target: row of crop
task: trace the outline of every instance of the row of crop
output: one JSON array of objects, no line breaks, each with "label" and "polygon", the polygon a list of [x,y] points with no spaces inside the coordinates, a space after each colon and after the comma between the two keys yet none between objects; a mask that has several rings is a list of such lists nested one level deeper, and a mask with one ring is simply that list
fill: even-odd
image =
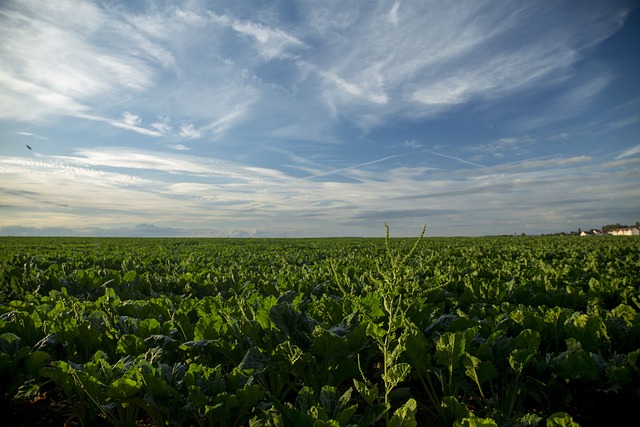
[{"label": "row of crop", "polygon": [[[334,271],[338,270],[353,287],[342,289],[348,294],[361,292],[370,282],[370,273],[375,270],[379,255],[374,241],[353,249],[310,242],[287,248],[276,246],[278,253],[266,246],[262,249],[247,245],[225,247],[221,241],[211,252],[184,252],[191,248],[156,250],[159,246],[123,247],[118,252],[132,250],[124,259],[116,253],[102,252],[83,258],[83,252],[53,253],[34,256],[15,254],[4,261],[0,270],[3,286],[2,298],[6,301],[24,298],[35,292],[46,294],[51,290],[67,289],[69,294],[82,298],[95,299],[104,294],[104,285],[114,289],[122,299],[140,299],[170,295],[198,297],[241,293],[250,285],[269,296],[292,290],[310,295],[316,285],[330,281],[336,283]],[[556,247],[551,251],[542,244],[528,246],[499,240],[464,246],[463,242],[425,246],[416,251],[411,261],[412,272],[408,278],[417,287],[425,288],[444,287],[454,298],[451,305],[465,309],[478,300],[493,304],[505,302],[538,306],[560,306],[586,311],[596,297],[603,308],[611,309],[622,303],[632,306],[640,261],[631,243],[627,242],[617,246],[607,239],[597,251],[589,252],[576,245],[584,240],[569,243],[562,251]],[[316,260],[309,255],[319,252]]]},{"label": "row of crop", "polygon": [[[141,409],[166,424],[200,423],[210,410],[211,421],[237,419],[238,394],[245,388],[257,401],[240,412],[256,423],[300,425],[326,422],[367,425],[383,417],[388,424],[414,421],[417,410],[431,410],[447,422],[499,423],[503,425],[536,425],[543,416],[553,420],[553,412],[568,410],[575,415],[603,409],[605,404],[582,405],[599,400],[627,415],[638,387],[638,356],[640,324],[637,279],[630,273],[638,261],[628,246],[611,247],[597,255],[558,248],[518,258],[528,247],[474,248],[453,245],[448,252],[457,262],[446,263],[412,245],[407,252],[391,250],[387,241],[386,259],[325,247],[317,261],[294,244],[286,257],[274,251],[272,264],[264,264],[265,255],[249,257],[246,270],[229,252],[221,267],[211,267],[202,252],[185,260],[150,261],[140,256],[126,257],[118,271],[67,259],[54,265],[49,258],[14,256],[3,265],[3,287],[12,289],[13,295],[0,309],[0,369],[5,395],[42,382],[42,374],[56,380],[74,402],[85,399],[87,408],[115,424],[133,422]],[[183,378],[192,366],[214,371],[221,385],[195,393]],[[95,291],[88,292],[76,284],[94,268]],[[526,301],[539,293],[558,303],[543,307]],[[168,394],[165,401],[148,388],[153,376]],[[96,398],[77,394],[94,383]],[[579,262],[600,263],[579,275]],[[555,260],[558,253],[570,253],[572,262]],[[80,391],[71,391],[63,378],[72,379]],[[165,274],[153,273],[152,266],[167,265]],[[611,263],[628,269],[610,272]],[[181,409],[171,405],[169,394]],[[539,275],[545,279],[527,282]]]},{"label": "row of crop", "polygon": [[[525,410],[524,394],[544,396],[535,406],[546,412],[559,409],[554,394],[560,396],[585,384],[610,392],[626,391],[637,378],[637,350],[625,354],[610,351],[609,331],[612,325],[627,326],[628,337],[637,339],[640,317],[629,307],[611,313],[607,320],[566,309],[546,309],[506,305],[498,306],[476,305],[471,313],[443,313],[441,307],[414,300],[409,304],[401,298],[375,293],[347,298],[325,295],[308,300],[292,291],[278,299],[255,293],[227,300],[217,297],[181,300],[179,304],[169,298],[123,301],[109,288],[105,295],[94,302],[81,301],[63,292],[54,292],[30,303],[13,301],[1,317],[6,346],[13,345],[13,359],[25,358],[26,374],[34,374],[33,367],[51,359],[72,365],[85,363],[98,352],[112,364],[118,358],[132,356],[163,364],[199,364],[219,367],[229,372],[239,366],[249,369],[273,402],[291,401],[306,386],[318,394],[324,386],[341,387],[353,382],[367,403],[379,410],[390,407],[393,390],[403,381],[415,389],[420,383],[429,397],[430,405],[446,420],[452,413],[441,404],[473,400],[483,414],[505,421]],[[373,391],[377,381],[385,390]],[[380,402],[369,399],[377,395]]]}]

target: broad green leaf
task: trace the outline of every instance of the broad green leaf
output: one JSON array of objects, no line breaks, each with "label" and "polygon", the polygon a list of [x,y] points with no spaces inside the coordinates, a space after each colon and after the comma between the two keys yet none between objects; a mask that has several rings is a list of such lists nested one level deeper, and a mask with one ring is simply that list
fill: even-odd
[{"label": "broad green leaf", "polygon": [[536,351],[535,349],[523,349],[517,348],[512,351],[509,356],[509,363],[512,369],[520,374],[522,372],[525,366],[534,355]]},{"label": "broad green leaf", "polygon": [[415,418],[417,411],[417,403],[414,398],[410,398],[404,405],[396,410],[387,425],[390,427],[417,427],[417,422]]},{"label": "broad green leaf", "polygon": [[381,325],[381,324],[372,323],[368,323],[366,331],[367,335],[373,338],[377,341],[380,342],[384,342],[384,339],[387,334],[387,332]]},{"label": "broad green leaf", "polygon": [[322,408],[325,412],[329,418],[335,418],[339,415],[340,405],[337,389],[332,386],[326,385],[322,387],[318,401]]},{"label": "broad green leaf", "polygon": [[219,338],[221,329],[224,324],[222,317],[216,314],[211,314],[205,317],[201,317],[198,321],[195,326],[194,333],[194,340],[213,340]]},{"label": "broad green leaf", "polygon": [[112,398],[118,401],[124,401],[133,397],[137,395],[140,391],[142,384],[134,379],[128,378],[120,378],[108,385],[108,395]]},{"label": "broad green leaf", "polygon": [[520,349],[537,350],[541,341],[541,336],[539,332],[531,329],[524,329],[516,336],[512,342],[512,345],[516,348]]},{"label": "broad green leaf", "polygon": [[262,303],[258,310],[257,309],[256,319],[262,328],[266,330],[272,330],[272,322],[270,318],[270,311],[277,303],[276,297],[271,295],[263,299]]},{"label": "broad green leaf", "polygon": [[312,426],[313,427],[343,427],[342,423],[341,425],[337,420],[315,420]]},{"label": "broad green leaf", "polygon": [[358,304],[360,311],[366,315],[370,319],[374,322],[379,321],[385,314],[382,307],[382,301],[379,295],[375,293],[367,293],[363,296],[359,296],[356,300],[356,304]]},{"label": "broad green leaf", "polygon": [[130,355],[137,356],[146,352],[149,348],[142,338],[136,335],[130,334],[123,334],[118,341],[116,350],[118,354],[125,355]]},{"label": "broad green leaf", "polygon": [[378,398],[378,392],[377,385],[373,385],[372,387],[368,387],[364,382],[361,382],[355,379],[353,379],[355,389],[370,406],[374,406],[375,403]]},{"label": "broad green leaf", "polygon": [[465,374],[474,381],[482,397],[485,397],[482,388],[482,384],[485,382],[498,377],[498,372],[490,362],[482,361],[478,358],[467,353],[465,353],[465,357],[463,362],[465,367]]},{"label": "broad green leaf", "polygon": [[322,356],[323,358],[341,360],[348,355],[349,349],[346,337],[341,337],[325,329],[318,325],[314,329],[312,335],[312,341],[311,352],[315,355]]},{"label": "broad green leaf", "polygon": [[14,333],[3,333],[0,337],[0,351],[9,354],[15,354],[20,349],[20,345],[21,339],[19,336]]},{"label": "broad green leaf", "polygon": [[123,276],[122,281],[125,282],[132,282],[137,276],[137,275],[136,271],[132,270],[130,271],[129,271]]},{"label": "broad green leaf", "polygon": [[34,351],[24,358],[24,364],[26,373],[33,377],[37,376],[42,368],[46,366],[51,359],[51,356],[47,353],[43,351]]},{"label": "broad green leaf", "polygon": [[248,350],[243,359],[239,365],[239,368],[243,370],[250,370],[254,376],[260,375],[267,367],[269,364],[269,357],[267,356],[257,348],[253,348]]},{"label": "broad green leaf", "polygon": [[472,414],[465,404],[459,402],[455,396],[447,396],[442,399],[442,406],[448,410],[452,414],[453,418],[458,419],[469,418]]},{"label": "broad green leaf", "polygon": [[425,372],[432,364],[431,354],[428,350],[428,343],[423,333],[415,327],[407,337],[405,353],[404,353],[415,369],[419,372]]},{"label": "broad green leaf", "polygon": [[[449,381],[451,383],[454,369],[460,365],[467,346],[476,332],[476,327],[462,332],[448,332],[442,335],[436,343],[436,349],[435,358],[436,362],[447,369],[449,374]],[[453,390],[449,390],[449,392],[453,392]]]},{"label": "broad green leaf", "polygon": [[398,384],[404,380],[411,371],[411,366],[407,363],[398,363],[389,367],[386,375],[383,374],[383,378],[386,384],[387,389],[391,389],[395,388]]},{"label": "broad green leaf", "polygon": [[561,375],[567,379],[580,379],[595,380],[597,376],[597,366],[595,361],[591,355],[582,349],[581,343],[572,338],[566,339],[567,350],[561,353],[552,360]]},{"label": "broad green leaf", "polygon": [[241,405],[245,410],[253,407],[259,403],[264,397],[264,393],[261,387],[257,384],[246,384],[242,389],[237,392],[237,395]]},{"label": "broad green leaf", "polygon": [[518,419],[518,424],[517,422],[516,426],[521,427],[531,427],[539,425],[539,424],[543,419],[540,415],[533,413],[527,413]]},{"label": "broad green leaf", "polygon": [[461,420],[454,423],[454,427],[498,427],[498,425],[493,419],[489,418],[480,418],[474,415],[473,416],[465,418]]},{"label": "broad green leaf", "polygon": [[580,427],[580,425],[574,421],[568,413],[564,412],[557,412],[548,417],[546,423],[547,427]]},{"label": "broad green leaf", "polygon": [[162,327],[159,321],[155,319],[151,318],[146,318],[148,319],[143,319],[140,323],[138,327],[138,334],[141,338],[145,339],[152,335],[162,334]]},{"label": "broad green leaf", "polygon": [[201,350],[209,348],[215,345],[215,340],[200,339],[202,340],[197,340],[189,341],[185,342],[178,347],[182,350],[194,349]]}]

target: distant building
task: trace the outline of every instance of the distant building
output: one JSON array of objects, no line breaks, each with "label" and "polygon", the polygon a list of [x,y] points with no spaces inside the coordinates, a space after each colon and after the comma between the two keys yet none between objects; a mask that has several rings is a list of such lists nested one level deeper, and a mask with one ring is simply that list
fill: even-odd
[{"label": "distant building", "polygon": [[597,236],[606,235],[607,233],[597,229],[592,229],[588,231],[582,231],[580,234],[580,236]]},{"label": "distant building", "polygon": [[636,227],[625,227],[623,228],[619,228],[611,230],[608,232],[610,235],[621,236],[640,236],[640,229]]}]

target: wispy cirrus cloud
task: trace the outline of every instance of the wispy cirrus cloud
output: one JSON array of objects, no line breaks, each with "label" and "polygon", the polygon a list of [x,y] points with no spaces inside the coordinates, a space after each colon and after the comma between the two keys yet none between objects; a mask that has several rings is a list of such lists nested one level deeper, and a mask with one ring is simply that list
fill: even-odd
[{"label": "wispy cirrus cloud", "polygon": [[[99,8],[96,4],[88,2],[68,2],[63,5],[43,4],[34,1],[18,2],[7,2],[0,11],[0,37],[2,41],[0,49],[0,91],[5,101],[0,108],[0,118],[28,118],[34,121],[42,121],[57,115],[80,116],[106,116],[99,105],[112,103],[125,92],[140,92],[152,87],[156,73],[154,59],[145,54],[145,46],[139,43],[127,28],[121,28],[115,12]],[[137,131],[137,127],[125,117],[121,120],[104,121],[113,125]],[[113,49],[118,45],[130,47],[127,49]]]},{"label": "wispy cirrus cloud", "polygon": [[179,133],[180,137],[187,139],[197,139],[201,137],[202,136],[201,132],[194,128],[193,124],[186,124],[181,126],[180,131]]},{"label": "wispy cirrus cloud", "polygon": [[522,119],[516,120],[515,127],[523,129],[533,129],[576,116],[594,102],[599,94],[603,91],[612,79],[610,72],[604,71],[583,81],[577,82],[557,96],[551,99],[539,115]]},{"label": "wispy cirrus cloud", "polygon": [[640,153],[640,144],[632,147],[631,147],[620,154],[616,157],[616,161],[624,158],[633,156]]},{"label": "wispy cirrus cloud", "polygon": [[269,26],[256,22],[235,19],[226,15],[219,15],[211,11],[209,15],[215,23],[231,28],[239,34],[250,37],[255,43],[256,48],[261,56],[268,60],[287,58],[294,58],[297,56],[294,52],[298,50],[308,48],[308,46],[302,41],[280,29]]},{"label": "wispy cirrus cloud", "polygon": [[22,131],[20,131],[16,134],[23,136],[44,140],[48,139],[46,137],[30,132]]},{"label": "wispy cirrus cloud", "polygon": [[[0,10],[0,39],[2,43],[0,50],[0,91],[5,101],[0,107],[0,118],[17,118],[41,121],[56,115],[64,115],[103,122],[116,127],[151,136],[169,135],[176,124],[156,122],[150,128],[142,127],[140,116],[125,111],[119,119],[107,119],[116,115],[111,106],[124,102],[149,114],[176,118],[179,122],[200,121],[203,127],[209,125],[218,136],[241,116],[239,111],[249,105],[256,92],[250,89],[251,84],[238,80],[239,69],[230,68],[223,62],[212,70],[219,78],[207,82],[191,79],[186,87],[180,77],[193,71],[176,62],[176,58],[188,52],[202,36],[190,37],[190,33],[198,34],[200,28],[189,26],[199,19],[204,26],[210,19],[204,11],[192,12],[173,7],[142,17],[123,8],[104,8],[94,3],[73,1],[61,7],[29,1],[19,3],[11,2]],[[248,31],[253,31],[265,45],[278,44],[278,32],[261,29],[237,24]],[[135,96],[143,93],[147,94],[144,104],[137,102]],[[195,132],[181,132],[185,138],[195,138]],[[168,108],[164,98],[171,99],[176,106]],[[165,86],[161,92],[153,93],[162,81]],[[229,84],[229,80],[237,80],[237,84]],[[233,116],[228,115],[229,110],[236,112]]]},{"label": "wispy cirrus cloud", "polygon": [[[472,2],[441,5],[435,12],[434,5],[423,3],[395,2],[389,12],[389,2],[380,2],[366,10],[359,10],[351,25],[338,29],[323,24],[315,26],[333,42],[330,49],[332,55],[322,56],[323,68],[318,71],[325,83],[321,86],[322,96],[334,111],[357,120],[358,99],[380,101],[377,107],[366,108],[381,119],[388,115],[437,116],[469,102],[485,102],[509,96],[535,86],[547,87],[567,80],[574,72],[572,68],[582,57],[582,50],[586,49],[619,29],[625,17],[595,2],[588,2],[583,10],[575,11],[573,23],[554,18],[563,5],[549,3],[511,4],[503,8],[491,8],[487,2]],[[564,103],[580,99],[587,101],[600,90],[607,79],[606,75],[594,77],[593,81],[567,95]],[[529,18],[535,14],[546,17],[545,33],[532,38],[532,25],[538,25]],[[314,68],[314,54],[305,59]],[[318,10],[311,10],[310,14],[317,19]],[[358,40],[357,44],[351,44],[349,40]]]},{"label": "wispy cirrus cloud", "polygon": [[[72,1],[59,8],[32,1],[8,3],[2,10],[0,92],[6,100],[0,117],[41,119],[53,115],[112,117],[122,113],[109,107],[123,102],[147,116],[171,117],[173,122],[147,127],[121,120],[104,121],[114,126],[151,136],[175,136],[168,131],[190,122],[201,136],[220,137],[247,119],[252,119],[257,132],[266,133],[284,129],[283,113],[311,125],[344,118],[367,130],[380,126],[391,118],[436,117],[470,103],[484,103],[502,99],[533,87],[548,87],[569,80],[584,51],[619,29],[628,11],[608,8],[598,2],[589,2],[573,12],[571,23],[556,17],[568,5],[553,2],[511,3],[497,9],[482,1],[435,5],[428,3],[378,1],[365,5],[310,1],[299,5],[299,20],[291,24],[272,10],[252,17],[195,3],[148,8],[142,13],[124,7],[110,8],[95,3]],[[554,105],[567,116],[579,105],[588,104],[608,82],[607,70],[594,70],[592,79],[567,91]],[[545,17],[545,32],[540,35],[532,16]],[[279,109],[278,121],[273,121],[269,107]],[[195,138],[195,132],[179,132],[186,138]],[[144,103],[135,97],[144,93]]]},{"label": "wispy cirrus cloud", "polygon": [[468,150],[479,153],[482,158],[488,155],[498,159],[503,158],[506,156],[523,156],[531,152],[534,147],[536,142],[535,139],[529,136],[523,136],[515,137],[511,136],[497,139],[485,144],[480,144],[468,147]]}]

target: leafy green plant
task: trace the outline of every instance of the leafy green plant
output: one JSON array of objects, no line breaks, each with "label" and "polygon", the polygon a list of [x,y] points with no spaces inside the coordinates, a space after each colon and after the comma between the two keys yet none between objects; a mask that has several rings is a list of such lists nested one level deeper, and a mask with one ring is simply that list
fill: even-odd
[{"label": "leafy green plant", "polygon": [[53,361],[51,367],[42,368],[41,375],[49,378],[55,382],[64,392],[73,410],[72,418],[75,418],[82,427],[94,425],[98,418],[99,412],[99,408],[90,396],[102,393],[101,384],[94,381],[84,372],[80,366],[73,365],[65,361]]},{"label": "leafy green plant", "polygon": [[7,332],[0,335],[0,401],[5,402],[11,399],[19,389],[35,379],[39,378],[39,370],[50,361],[50,355],[46,352],[33,349],[27,346],[23,346],[21,342],[21,338],[15,334]]},{"label": "leafy green plant", "polygon": [[[406,348],[406,342],[409,332],[405,326],[406,320],[405,316],[406,312],[406,308],[403,310],[402,296],[396,298],[384,297],[383,301],[384,309],[388,317],[385,324],[369,323],[367,326],[367,335],[372,338],[382,355],[382,373],[381,375],[384,386],[383,396],[382,401],[386,409],[385,416],[386,423],[389,424],[390,420],[388,411],[391,407],[391,394],[398,385],[407,378],[411,371],[411,364],[404,362],[399,362],[400,357]],[[357,387],[362,390],[362,384]]]},{"label": "leafy green plant", "polygon": [[135,367],[131,358],[120,359],[115,365],[109,365],[105,352],[96,352],[92,360],[81,366],[62,361],[53,362],[52,367],[41,370],[42,375],[51,378],[62,388],[72,404],[75,414],[81,425],[90,425],[96,420],[98,412],[115,426],[122,427],[135,426],[141,404],[142,381],[138,371]]},{"label": "leafy green plant", "polygon": [[[145,410],[158,425],[176,425],[234,418],[245,383],[256,404],[244,412],[255,427],[277,422],[292,424],[298,410],[304,423],[332,426],[344,420],[320,401],[339,402],[349,388],[356,390],[343,399],[344,409],[357,405],[349,424],[413,425],[417,410],[434,412],[445,424],[534,426],[553,421],[552,414],[563,411],[588,425],[606,425],[602,414],[617,413],[627,425],[639,416],[635,395],[639,377],[640,318],[640,247],[635,239],[574,239],[570,237],[390,239],[388,226],[385,239],[120,239],[0,238],[0,336],[5,337],[0,362],[6,402],[37,392],[43,380],[36,371],[40,366],[64,389],[85,420],[101,417],[111,424],[129,424]],[[216,370],[203,381],[197,409],[185,383],[189,364]],[[310,399],[303,412],[303,394]],[[207,389],[208,380],[219,385]]]},{"label": "leafy green plant", "polygon": [[188,391],[188,398],[194,408],[196,420],[199,426],[237,426],[242,425],[256,415],[256,408],[265,395],[259,384],[254,384],[251,376],[247,371],[237,368],[226,376],[219,365],[213,368],[192,363],[184,376],[184,382]]},{"label": "leafy green plant", "polygon": [[172,366],[162,363],[154,365],[143,359],[138,362],[138,367],[144,385],[142,398],[139,404],[149,415],[156,426],[182,426],[193,415],[191,405],[187,398],[187,394],[184,379],[187,369],[183,364],[177,363]]},{"label": "leafy green plant", "polygon": [[[384,386],[381,400],[384,407],[385,422],[389,426],[392,418],[395,425],[401,417],[408,420],[415,416],[415,402],[407,402],[400,413],[391,417],[389,413],[391,406],[391,395],[398,385],[406,379],[411,372],[411,364],[398,361],[406,348],[406,341],[410,334],[406,312],[410,308],[403,298],[403,292],[407,273],[406,269],[407,263],[415,251],[425,232],[425,225],[419,237],[405,256],[401,258],[399,254],[393,254],[389,242],[389,226],[385,224],[386,229],[385,246],[390,268],[386,270],[377,263],[377,271],[380,277],[371,278],[377,285],[376,291],[382,300],[383,312],[383,322],[376,322],[372,319],[367,325],[366,334],[372,338],[382,356],[382,372],[381,376]],[[363,375],[364,382],[354,381],[356,388],[365,399],[369,405],[373,406],[373,400],[371,396],[377,389],[369,383]]]}]

